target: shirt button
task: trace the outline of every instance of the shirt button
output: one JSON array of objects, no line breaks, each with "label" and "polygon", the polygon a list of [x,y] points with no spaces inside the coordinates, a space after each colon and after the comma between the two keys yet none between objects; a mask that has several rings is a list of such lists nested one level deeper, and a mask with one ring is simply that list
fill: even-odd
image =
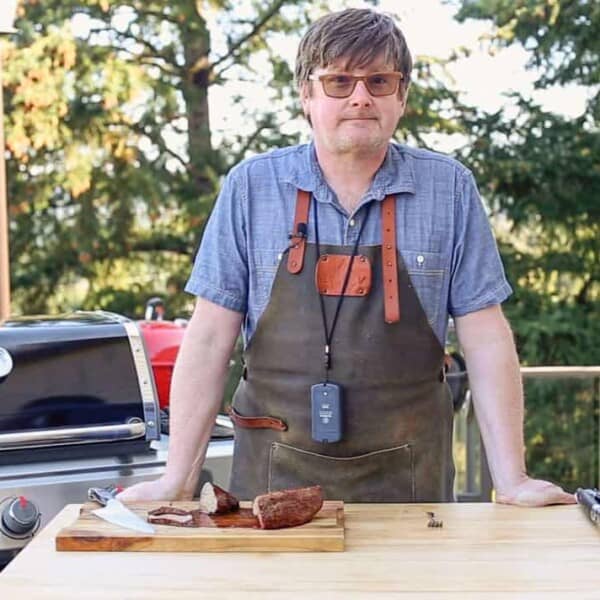
[{"label": "shirt button", "polygon": [[422,265],[425,259],[424,259],[423,255],[418,255],[417,258],[417,263],[420,265]]},{"label": "shirt button", "polygon": [[349,224],[349,226],[354,227],[355,225],[355,221],[354,219],[350,219]]}]

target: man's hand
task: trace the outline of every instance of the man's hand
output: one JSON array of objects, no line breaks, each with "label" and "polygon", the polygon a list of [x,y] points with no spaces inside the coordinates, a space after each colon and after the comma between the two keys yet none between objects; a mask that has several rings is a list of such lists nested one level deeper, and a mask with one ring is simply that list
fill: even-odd
[{"label": "man's hand", "polygon": [[554,504],[575,504],[576,500],[574,495],[566,492],[560,487],[548,481],[536,479],[524,476],[523,479],[513,486],[502,490],[496,490],[496,494],[495,501],[498,503],[532,507],[536,507]]}]

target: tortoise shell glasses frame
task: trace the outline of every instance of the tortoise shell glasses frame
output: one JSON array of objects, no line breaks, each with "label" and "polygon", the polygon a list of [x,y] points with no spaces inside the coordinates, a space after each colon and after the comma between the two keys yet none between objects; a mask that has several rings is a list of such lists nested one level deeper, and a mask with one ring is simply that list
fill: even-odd
[{"label": "tortoise shell glasses frame", "polygon": [[378,72],[360,76],[354,75],[347,73],[330,73],[318,75],[314,74],[309,75],[308,79],[312,81],[320,81],[323,87],[324,92],[327,96],[335,98],[346,98],[352,95],[358,81],[362,81],[371,95],[375,97],[386,96],[395,94],[398,90],[400,80],[404,77],[402,73],[397,71],[388,71],[386,72]]}]

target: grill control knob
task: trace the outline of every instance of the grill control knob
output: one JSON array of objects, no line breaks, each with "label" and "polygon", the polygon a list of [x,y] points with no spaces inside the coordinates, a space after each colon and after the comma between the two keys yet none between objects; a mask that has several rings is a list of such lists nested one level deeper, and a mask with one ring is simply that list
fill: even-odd
[{"label": "grill control knob", "polygon": [[21,496],[10,501],[0,515],[2,528],[8,533],[19,536],[28,534],[37,526],[40,516],[37,506],[23,496]]}]

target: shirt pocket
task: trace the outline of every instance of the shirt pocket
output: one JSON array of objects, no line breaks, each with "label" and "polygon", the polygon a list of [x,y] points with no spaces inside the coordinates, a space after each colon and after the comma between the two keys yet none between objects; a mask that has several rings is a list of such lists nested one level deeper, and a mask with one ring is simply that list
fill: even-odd
[{"label": "shirt pocket", "polygon": [[250,295],[259,311],[264,310],[269,301],[274,280],[278,269],[281,251],[267,249],[269,250],[254,250],[255,267],[250,278]]},{"label": "shirt pocket", "polygon": [[411,282],[430,325],[435,326],[441,310],[446,305],[446,301],[442,299],[442,293],[445,273],[446,271],[444,255],[440,253],[420,251],[408,251],[402,250],[401,254]]}]

